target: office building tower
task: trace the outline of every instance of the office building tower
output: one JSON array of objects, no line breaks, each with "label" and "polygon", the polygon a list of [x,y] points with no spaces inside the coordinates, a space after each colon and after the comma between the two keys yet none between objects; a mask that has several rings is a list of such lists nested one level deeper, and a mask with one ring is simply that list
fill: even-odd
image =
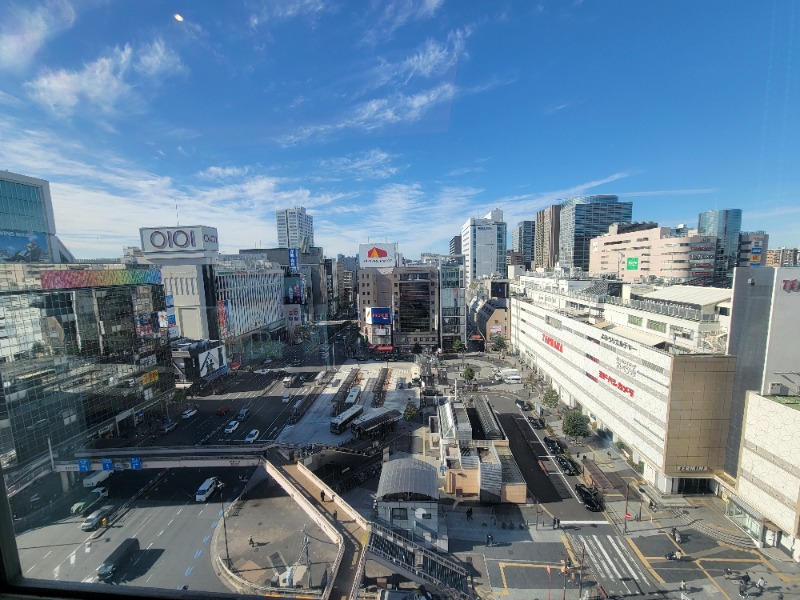
[{"label": "office building tower", "polygon": [[467,341],[466,336],[467,332],[466,321],[467,311],[465,293],[465,273],[464,260],[463,256],[456,256],[444,257],[438,262],[439,274],[441,323],[440,334],[440,346],[444,352],[451,352],[455,341],[459,340],[466,348]]},{"label": "office building tower", "polygon": [[300,205],[295,207],[276,211],[276,223],[278,235],[278,247],[283,248],[297,248],[304,252],[308,252],[308,248],[314,246],[313,217],[306,214],[306,209]]},{"label": "office building tower", "polygon": [[499,209],[495,209],[482,218],[469,218],[462,227],[461,242],[462,252],[465,258],[466,276],[466,285],[481,277],[504,276],[506,272],[507,226],[503,219],[503,212]]},{"label": "office building tower", "polygon": [[561,205],[553,205],[544,209],[537,211],[536,218],[536,226],[534,232],[534,249],[533,264],[534,268],[541,268],[547,270],[553,269],[558,261]]},{"label": "office building tower", "polygon": [[756,231],[754,232],[741,232],[739,236],[737,266],[740,267],[746,267],[751,266],[756,267],[765,266],[765,262],[768,249],[769,235],[763,231]]},{"label": "office building tower", "polygon": [[461,235],[457,235],[450,239],[449,248],[449,253],[452,255],[462,255],[461,240]]},{"label": "office building tower", "polygon": [[711,210],[700,213],[698,221],[698,234],[717,238],[717,256],[715,272],[715,278],[719,280],[725,279],[732,280],[734,268],[738,262],[739,236],[741,229],[742,211],[738,209],[724,209],[720,210]]},{"label": "office building tower", "polygon": [[93,441],[110,432],[117,436],[131,434],[136,426],[154,413],[166,411],[174,389],[166,304],[160,269],[153,267],[129,267],[119,264],[68,265],[0,263],[0,424],[0,460],[6,473],[21,469],[38,459],[72,446],[92,445]]},{"label": "office building tower", "polygon": [[563,268],[579,268],[585,271],[589,269],[590,251],[590,240],[607,232],[610,225],[621,222],[630,222],[632,218],[632,202],[619,202],[616,195],[595,195],[571,198],[561,204],[558,263]]},{"label": "office building tower", "polygon": [[439,270],[435,264],[418,264],[404,266],[370,267],[358,269],[358,280],[359,328],[370,344],[375,345],[378,351],[391,351],[395,348],[403,352],[411,352],[417,344],[433,352],[439,345]]},{"label": "office building tower", "polygon": [[522,254],[523,258],[523,263],[527,269],[531,269],[533,263],[535,228],[535,221],[531,220],[519,221],[512,232],[512,250]]},{"label": "office building tower", "polygon": [[58,238],[56,232],[51,195],[48,181],[0,170],[0,262],[43,263],[57,263],[74,261],[75,259]]}]

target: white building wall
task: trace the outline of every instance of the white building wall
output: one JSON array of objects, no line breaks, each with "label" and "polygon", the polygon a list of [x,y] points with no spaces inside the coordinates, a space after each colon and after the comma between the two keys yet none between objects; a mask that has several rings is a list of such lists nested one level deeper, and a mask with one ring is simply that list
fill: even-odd
[{"label": "white building wall", "polygon": [[[754,392],[748,393],[737,487],[737,494],[747,503],[756,508],[784,531],[798,537],[798,507],[800,503],[800,418],[800,411],[793,407],[788,407]],[[800,556],[800,546],[795,553]]]},{"label": "white building wall", "polygon": [[209,330],[204,301],[205,296],[201,265],[191,264],[165,265],[161,266],[162,274],[162,279],[166,294],[172,294],[175,306],[176,322],[181,335],[191,339],[209,339]]}]

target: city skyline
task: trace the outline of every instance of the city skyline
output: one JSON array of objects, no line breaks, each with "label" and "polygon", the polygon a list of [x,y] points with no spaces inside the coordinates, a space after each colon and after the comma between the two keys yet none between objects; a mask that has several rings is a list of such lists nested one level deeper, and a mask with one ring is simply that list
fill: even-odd
[{"label": "city skyline", "polygon": [[[1,168],[50,181],[56,221],[62,242],[79,258],[120,256],[123,246],[138,244],[138,227],[197,223],[219,228],[221,251],[276,246],[275,210],[299,204],[314,216],[315,240],[328,256],[353,255],[368,238],[396,241],[405,257],[427,251],[447,254],[449,241],[467,217],[501,208],[509,225],[535,218],[536,211],[574,195],[613,194],[634,203],[633,220],[656,220],[661,226],[693,225],[703,210],[742,208],[742,230],[767,230],[771,247],[798,245],[798,174],[789,168],[800,156],[800,121],[792,117],[798,88],[788,60],[796,43],[790,33],[797,16],[778,3],[757,12],[715,3],[701,6],[618,4],[613,11],[589,3],[485,6],[463,6],[436,0],[395,2],[359,9],[316,2],[265,3],[221,8],[211,3],[178,2],[168,8],[100,4],[80,5],[62,1],[6,4],[0,26]],[[735,29],[748,30],[748,36],[726,35]],[[681,36],[665,34],[674,26]]]}]

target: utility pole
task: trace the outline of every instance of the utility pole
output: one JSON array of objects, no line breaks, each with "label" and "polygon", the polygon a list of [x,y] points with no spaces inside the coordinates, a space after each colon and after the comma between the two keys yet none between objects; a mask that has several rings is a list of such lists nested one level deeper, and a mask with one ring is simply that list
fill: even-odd
[{"label": "utility pole", "polygon": [[224,500],[223,493],[223,489],[220,489],[220,493],[221,513],[223,525],[224,536],[226,553],[226,563],[230,568],[230,557],[229,553],[227,533],[225,515]]},{"label": "utility pole", "polygon": [[579,575],[579,600],[581,599],[582,593],[582,584],[583,568],[585,557],[585,542],[581,549],[581,557]]}]

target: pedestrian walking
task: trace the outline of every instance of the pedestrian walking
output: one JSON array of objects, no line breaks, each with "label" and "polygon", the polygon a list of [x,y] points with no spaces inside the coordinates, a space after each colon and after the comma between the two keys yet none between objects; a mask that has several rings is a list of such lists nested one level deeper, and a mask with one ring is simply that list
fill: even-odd
[{"label": "pedestrian walking", "polygon": [[748,572],[747,573],[746,571],[742,577],[742,583],[747,587],[749,586],[751,579]]},{"label": "pedestrian walking", "polygon": [[248,542],[251,547],[254,546],[254,541],[252,535],[250,535],[249,538]]},{"label": "pedestrian walking", "polygon": [[763,592],[764,589],[766,584],[765,580],[762,575],[758,580],[756,584],[757,588],[761,591]]},{"label": "pedestrian walking", "polygon": [[739,597],[743,599],[744,600],[748,598],[749,596],[747,591],[747,587],[743,582],[739,587]]},{"label": "pedestrian walking", "polygon": [[321,502],[325,502],[325,491],[323,490],[321,490],[320,493]]},{"label": "pedestrian walking", "polygon": [[682,591],[686,591],[687,589],[687,585],[685,581],[686,580],[681,580],[680,586],[680,590]]}]

